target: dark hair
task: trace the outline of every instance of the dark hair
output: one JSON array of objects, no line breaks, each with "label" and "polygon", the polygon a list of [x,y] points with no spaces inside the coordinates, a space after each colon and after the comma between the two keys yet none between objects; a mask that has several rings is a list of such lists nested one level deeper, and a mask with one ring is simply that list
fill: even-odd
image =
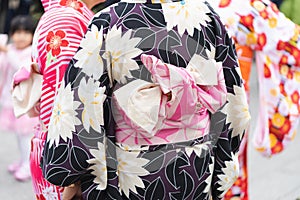
[{"label": "dark hair", "polygon": [[35,28],[35,24],[31,16],[27,15],[19,15],[15,17],[14,17],[11,22],[10,30],[10,34],[12,35],[17,31],[22,30],[30,32],[30,33],[34,34]]}]

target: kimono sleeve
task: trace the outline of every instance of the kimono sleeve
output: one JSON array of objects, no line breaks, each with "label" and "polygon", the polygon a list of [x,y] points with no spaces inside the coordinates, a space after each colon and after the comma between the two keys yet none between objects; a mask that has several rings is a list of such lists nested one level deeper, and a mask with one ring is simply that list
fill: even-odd
[{"label": "kimono sleeve", "polygon": [[[300,34],[299,26],[286,17],[271,1],[242,2],[244,6],[240,6],[241,2],[237,1],[232,1],[228,7],[219,9],[223,19],[227,19],[226,23],[234,36],[239,45],[244,45],[255,51],[255,58],[257,70],[257,75],[259,83],[259,114],[255,121],[256,126],[253,136],[254,147],[264,156],[268,157],[282,152],[295,136],[299,121],[300,111],[299,107],[300,103],[299,98],[300,86],[298,78],[300,62],[299,50]],[[235,18],[235,25],[230,24],[230,18]],[[236,9],[239,5],[240,9]]]},{"label": "kimono sleeve", "polygon": [[[242,139],[249,122],[250,118],[245,90],[242,81],[239,67],[236,55],[235,47],[231,39],[228,35],[226,31],[220,23],[221,30],[220,31],[221,35],[217,35],[216,44],[216,58],[217,62],[222,62],[223,66],[223,70],[227,91],[227,102],[221,110],[212,115],[211,120],[211,130],[212,136],[216,137],[214,172],[212,179],[212,193],[213,199],[222,199],[222,198],[235,181],[239,173],[238,157],[237,153]],[[218,23],[217,19],[215,23]]]},{"label": "kimono sleeve", "polygon": [[[43,155],[42,166],[44,177],[50,182],[56,185],[67,186],[80,180],[83,186],[85,181],[92,181],[97,183],[97,192],[101,192],[101,190],[106,188],[107,180],[106,159],[101,159],[106,157],[105,142],[106,129],[105,124],[110,124],[110,90],[106,67],[99,54],[103,39],[103,30],[101,25],[95,25],[92,21],[87,32],[81,42],[77,52],[71,61],[57,94],[49,125],[47,138]],[[98,169],[96,164],[103,166]],[[100,163],[96,162],[100,159]]]},{"label": "kimono sleeve", "polygon": [[82,15],[79,15],[71,9],[67,9],[64,11],[60,11],[64,14],[62,18],[58,18],[50,21],[54,14],[49,14],[41,21],[38,32],[38,46],[37,44],[38,57],[33,56],[33,60],[39,64],[40,72],[43,76],[42,91],[40,106],[40,117],[46,130],[48,127],[51,113],[51,109],[53,106],[54,99],[62,79],[70,61],[78,49],[80,42],[86,31],[88,22],[81,18]]},{"label": "kimono sleeve", "polygon": [[[264,8],[264,12],[270,16],[266,19],[259,15],[255,16],[253,22],[253,34],[257,35],[257,40],[263,42],[256,44],[256,59],[257,75],[259,82],[259,112],[253,137],[254,146],[261,155],[268,157],[275,155],[285,150],[286,148],[294,138],[299,126],[300,109],[299,105],[300,83],[299,78],[300,68],[300,31],[299,26],[294,23],[287,18],[269,2]],[[270,24],[270,20],[276,22],[276,24]],[[242,26],[248,27],[243,22]],[[252,10],[256,10],[253,6]]]}]

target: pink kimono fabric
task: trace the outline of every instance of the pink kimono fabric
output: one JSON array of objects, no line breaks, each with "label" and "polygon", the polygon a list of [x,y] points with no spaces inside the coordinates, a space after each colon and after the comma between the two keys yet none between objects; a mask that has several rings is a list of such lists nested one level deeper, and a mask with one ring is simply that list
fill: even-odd
[{"label": "pink kimono fabric", "polygon": [[37,199],[61,199],[62,192],[63,188],[53,185],[44,179],[40,166],[40,162],[44,146],[45,139],[47,134],[47,129],[54,100],[59,85],[71,59],[77,50],[81,40],[87,30],[88,22],[92,18],[93,14],[84,3],[78,0],[73,0],[69,1],[63,0],[41,0],[44,7],[45,12],[40,20],[34,36],[32,57],[34,62],[38,64],[40,72],[43,76],[42,91],[40,106],[40,119],[42,123],[42,130],[36,132],[32,141],[31,162],[31,168],[34,191]]},{"label": "pink kimono fabric", "polygon": [[0,129],[4,131],[13,132],[24,135],[28,135],[33,134],[35,126],[39,124],[38,118],[31,118],[26,115],[21,116],[20,118],[16,118],[13,111],[12,96],[11,96],[13,77],[14,73],[20,68],[30,66],[31,60],[31,46],[21,50],[15,48],[14,44],[9,44],[7,53],[0,52],[0,101],[1,99],[0,108],[0,125],[1,123]]},{"label": "pink kimono fabric", "polygon": [[198,138],[208,134],[210,123],[209,112],[213,113],[225,104],[227,91],[221,64],[212,59],[206,60],[200,57],[192,57],[198,60],[199,65],[195,66],[189,64],[186,69],[177,67],[163,62],[154,56],[144,55],[141,56],[141,60],[145,66],[150,72],[153,78],[153,83],[138,79],[135,80],[118,89],[114,93],[114,98],[118,109],[114,114],[117,123],[116,132],[117,141],[130,146],[143,145],[151,145],[181,142]]}]

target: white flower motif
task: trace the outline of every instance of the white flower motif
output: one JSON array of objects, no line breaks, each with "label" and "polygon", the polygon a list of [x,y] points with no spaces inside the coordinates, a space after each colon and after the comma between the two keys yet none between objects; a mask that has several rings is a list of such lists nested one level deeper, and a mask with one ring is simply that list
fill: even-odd
[{"label": "white flower motif", "polygon": [[203,150],[208,150],[208,146],[206,146],[210,143],[209,142],[205,142],[205,143],[192,146],[188,147],[185,147],[185,151],[189,157],[190,157],[193,152],[195,152],[195,154],[199,157],[200,157]]},{"label": "white flower motif", "polygon": [[140,42],[141,38],[131,38],[131,29],[122,35],[122,31],[121,28],[117,29],[114,25],[111,30],[107,32],[105,43],[106,48],[103,57],[107,60],[108,70],[111,81],[115,80],[124,84],[126,81],[125,77],[132,77],[130,70],[134,70],[139,69],[139,67],[135,60],[131,59],[138,56],[143,52],[135,46]]},{"label": "white flower motif", "polygon": [[147,164],[149,160],[143,158],[139,158],[137,157],[139,153],[134,151],[132,152],[125,151],[119,148],[117,148],[117,153],[118,167],[117,171],[119,178],[119,185],[120,191],[123,191],[128,198],[129,196],[129,190],[137,194],[136,187],[145,188],[144,184],[142,180],[139,176],[144,176],[149,174],[149,173],[143,166]]},{"label": "white flower motif", "polygon": [[75,125],[79,124],[78,123],[76,119],[76,114],[77,114],[75,110],[79,107],[79,103],[74,101],[73,96],[73,92],[71,89],[71,85],[69,84],[65,87],[63,81],[62,83],[57,94],[49,124],[47,139],[49,142],[51,147],[54,143],[58,144],[60,138],[62,138],[65,142],[68,138],[72,139],[72,131],[75,131]]},{"label": "white flower motif", "polygon": [[210,175],[206,178],[205,183],[207,183],[207,184],[203,192],[206,193],[208,193],[210,191],[211,187],[212,178],[214,167],[214,157],[212,157],[212,162],[213,163],[209,164],[208,168],[209,166],[209,171]]},{"label": "white flower motif", "polygon": [[99,87],[100,83],[99,81],[95,81],[92,79],[88,79],[87,83],[86,80],[82,79],[79,86],[78,93],[79,98],[84,105],[84,109],[81,116],[81,119],[83,123],[84,128],[88,131],[89,131],[90,126],[99,133],[101,131],[101,127],[104,123],[103,114],[103,103],[106,98],[105,91],[105,87]]},{"label": "white flower motif", "polygon": [[233,153],[231,153],[232,159],[231,161],[225,161],[225,165],[226,167],[221,169],[224,174],[217,175],[220,180],[219,179],[218,183],[221,186],[217,189],[220,191],[223,191],[221,195],[219,195],[219,197],[223,197],[225,194],[227,192],[237,179],[239,175],[239,166],[238,157],[237,153],[235,156]]},{"label": "white flower motif", "polygon": [[298,91],[299,85],[300,84],[295,84],[295,82],[296,81],[287,79],[284,84],[284,91],[288,94],[286,95],[291,95],[296,91]]},{"label": "white flower motif", "polygon": [[49,186],[50,187],[47,187],[42,190],[42,193],[45,198],[45,199],[50,200],[58,200],[57,195],[57,191],[54,190],[53,187]]},{"label": "white flower motif", "polygon": [[92,25],[90,30],[88,31],[87,32],[85,36],[82,40],[80,45],[81,49],[76,53],[74,57],[77,61],[74,66],[83,69],[81,70],[89,76],[93,76],[94,79],[97,79],[102,75],[103,71],[103,62],[101,56],[99,55],[101,47],[102,47],[103,35],[103,31],[101,27],[100,31],[99,31],[96,25]]},{"label": "white flower motif", "polygon": [[266,101],[262,102],[262,103],[266,104],[266,108],[270,109],[268,111],[269,113],[273,111],[274,112],[273,108],[277,106],[280,101],[281,97],[280,88],[277,86],[280,84],[277,80],[275,83],[273,78],[272,80],[267,79],[265,81],[264,79],[264,84],[263,91],[261,95],[265,96]]},{"label": "white flower motif", "polygon": [[235,85],[234,86],[234,94],[229,93],[227,94],[227,98],[228,102],[222,110],[223,113],[227,114],[227,123],[230,123],[230,128],[234,129],[233,130],[232,133],[232,137],[239,135],[242,135],[244,131],[248,127],[250,120],[250,115],[245,91],[243,87],[239,87]]},{"label": "white flower motif", "polygon": [[207,22],[210,22],[211,20],[207,13],[210,13],[210,10],[204,2],[203,0],[198,1],[190,0],[185,0],[183,1],[182,1],[170,4],[162,4],[162,7],[165,18],[167,25],[167,30],[171,30],[173,27],[177,26],[178,32],[181,35],[183,35],[184,31],[187,30],[188,34],[192,36],[194,32],[194,28],[201,30],[201,28],[200,24],[204,26],[207,26]]},{"label": "white flower motif", "polygon": [[107,172],[105,146],[105,139],[103,143],[98,142],[98,149],[91,149],[90,152],[95,157],[86,161],[90,164],[95,164],[88,168],[92,170],[92,174],[96,176],[94,180],[94,184],[95,183],[98,185],[96,189],[100,190],[104,190],[107,186]]},{"label": "white flower motif", "polygon": [[295,115],[295,117],[298,113],[298,104],[293,103],[292,99],[290,98],[292,97],[283,97],[285,98],[281,98],[280,103],[278,109],[279,113],[284,116],[288,116],[289,114],[291,115]]},{"label": "white flower motif", "polygon": [[292,106],[293,105],[291,101],[288,97],[284,97],[286,98],[283,98],[280,102],[278,109],[278,111],[281,115],[286,116],[288,116],[290,109]]}]

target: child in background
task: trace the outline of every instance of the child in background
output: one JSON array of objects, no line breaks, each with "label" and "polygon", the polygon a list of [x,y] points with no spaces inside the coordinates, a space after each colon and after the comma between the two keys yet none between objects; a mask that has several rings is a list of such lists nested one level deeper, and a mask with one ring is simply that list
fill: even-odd
[{"label": "child in background", "polygon": [[15,17],[11,22],[10,35],[10,43],[7,45],[0,45],[0,72],[1,76],[0,85],[0,100],[1,104],[0,117],[0,131],[13,132],[17,134],[17,142],[20,153],[20,159],[8,166],[8,171],[12,173],[17,180],[21,181],[25,181],[30,179],[29,157],[30,153],[30,141],[33,135],[34,129],[38,128],[39,121],[37,117],[33,118],[29,118],[26,114],[17,119],[14,115],[11,95],[13,75],[21,66],[30,66],[31,60],[31,47],[35,26],[31,17],[29,16],[19,16]]}]

